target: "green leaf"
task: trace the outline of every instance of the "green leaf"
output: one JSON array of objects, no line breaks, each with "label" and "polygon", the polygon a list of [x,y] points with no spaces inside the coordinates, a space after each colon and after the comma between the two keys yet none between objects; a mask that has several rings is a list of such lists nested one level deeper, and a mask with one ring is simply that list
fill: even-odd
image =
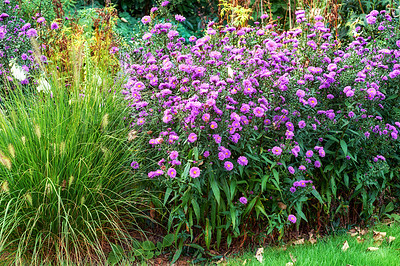
[{"label": "green leaf", "polygon": [[182,175],[182,179],[186,179],[188,177],[190,169],[190,163],[188,162],[185,167],[184,171]]},{"label": "green leaf", "polygon": [[333,164],[330,164],[326,166],[324,170],[324,172],[326,172],[331,170],[335,167],[334,166]]},{"label": "green leaf", "polygon": [[150,250],[155,250],[156,248],[155,244],[153,242],[149,241],[144,241],[142,244],[142,245],[143,250],[152,251]]},{"label": "green leaf", "polygon": [[124,253],[124,251],[121,246],[111,243],[111,251],[108,256],[107,260],[108,264],[112,265],[116,265],[117,264],[122,260]]},{"label": "green leaf", "polygon": [[335,177],[333,174],[330,181],[331,185],[331,189],[334,196],[336,197],[337,185],[336,187]]},{"label": "green leaf", "polygon": [[344,173],[344,182],[346,187],[349,188],[349,177],[347,173]]},{"label": "green leaf", "polygon": [[179,258],[182,252],[183,248],[183,239],[180,239],[180,240],[177,251],[175,253],[171,262],[171,264],[175,263]]},{"label": "green leaf", "polygon": [[313,189],[311,192],[318,200],[321,204],[325,204],[324,203],[322,199],[321,196],[317,190]]},{"label": "green leaf", "polygon": [[340,140],[340,144],[342,149],[343,150],[345,155],[347,155],[347,145],[345,141],[344,140]]},{"label": "green leaf", "polygon": [[279,174],[276,169],[272,169],[273,174],[275,179],[277,183],[278,185],[279,183]]},{"label": "green leaf", "polygon": [[211,240],[212,234],[212,230],[211,230],[212,228],[209,222],[209,220],[210,219],[206,218],[205,236],[205,242],[207,249],[210,249]]},{"label": "green leaf", "polygon": [[164,206],[166,204],[168,199],[170,195],[173,190],[171,188],[167,188],[165,193],[164,200]]},{"label": "green leaf", "polygon": [[175,235],[173,234],[167,234],[169,235],[164,236],[163,240],[162,245],[164,248],[167,247],[171,246],[173,244],[175,237]]},{"label": "green leaf", "polygon": [[191,201],[193,208],[197,221],[197,224],[199,224],[200,216],[200,209],[199,205],[195,199],[193,197]]},{"label": "green leaf", "polygon": [[210,177],[210,184],[215,198],[219,206],[220,202],[220,190],[218,185],[212,174]]},{"label": "green leaf", "polygon": [[394,202],[390,202],[385,208],[385,213],[388,213],[393,211],[395,207],[393,203]]},{"label": "green leaf", "polygon": [[201,252],[203,253],[205,251],[204,248],[197,244],[191,243],[190,244],[186,244],[186,246],[192,247],[197,249]]}]

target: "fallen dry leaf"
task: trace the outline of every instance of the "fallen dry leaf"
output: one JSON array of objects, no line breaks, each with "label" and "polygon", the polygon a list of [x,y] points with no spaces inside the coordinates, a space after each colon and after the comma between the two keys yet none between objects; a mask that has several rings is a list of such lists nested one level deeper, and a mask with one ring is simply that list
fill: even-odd
[{"label": "fallen dry leaf", "polygon": [[390,243],[396,239],[395,237],[391,236],[389,236],[387,240],[388,242],[389,243]]},{"label": "fallen dry leaf", "polygon": [[258,248],[256,252],[256,255],[255,256],[257,260],[261,263],[262,263],[263,259],[263,255],[264,249],[262,248]]},{"label": "fallen dry leaf", "polygon": [[359,234],[362,235],[366,235],[368,233],[368,229],[361,229],[363,230],[359,230]]},{"label": "fallen dry leaf", "polygon": [[350,236],[353,237],[357,236],[358,234],[358,232],[354,232],[356,233],[350,233]]},{"label": "fallen dry leaf", "polygon": [[346,241],[343,243],[342,250],[344,253],[349,247],[348,241]]},{"label": "fallen dry leaf", "polygon": [[378,247],[368,247],[366,251],[375,251],[379,249]]},{"label": "fallen dry leaf", "polygon": [[287,209],[287,205],[286,205],[282,202],[278,202],[278,207],[283,210]]},{"label": "fallen dry leaf", "polygon": [[242,265],[246,265],[247,261],[247,259],[245,259]]},{"label": "fallen dry leaf", "polygon": [[293,242],[294,245],[300,245],[305,243],[304,240],[304,238],[302,238]]},{"label": "fallen dry leaf", "polygon": [[387,233],[385,232],[383,232],[373,231],[373,238],[375,241],[379,241],[384,239]]},{"label": "fallen dry leaf", "polygon": [[362,236],[358,236],[356,240],[357,240],[358,243],[362,243],[366,240],[360,237]]},{"label": "fallen dry leaf", "polygon": [[358,233],[356,229],[352,228],[354,229],[351,229],[347,232],[350,234],[354,233]]},{"label": "fallen dry leaf", "polygon": [[290,252],[289,255],[293,263],[296,263],[297,260]]},{"label": "fallen dry leaf", "polygon": [[309,233],[309,242],[312,244],[314,244],[318,241],[314,238],[313,237],[313,233]]}]

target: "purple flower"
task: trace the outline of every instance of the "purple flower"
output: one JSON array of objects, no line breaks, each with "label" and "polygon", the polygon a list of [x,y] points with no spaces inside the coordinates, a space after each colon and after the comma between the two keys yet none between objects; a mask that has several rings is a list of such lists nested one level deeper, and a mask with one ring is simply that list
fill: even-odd
[{"label": "purple flower", "polygon": [[307,183],[305,180],[300,180],[299,182],[298,180],[298,186],[300,187],[304,187],[302,188],[306,187]]},{"label": "purple flower", "polygon": [[110,54],[114,54],[118,52],[119,50],[119,48],[117,47],[112,47],[110,50]]},{"label": "purple flower", "polygon": [[210,123],[210,128],[213,129],[217,129],[218,128],[218,124],[217,123],[213,121],[213,122]]},{"label": "purple flower", "polygon": [[292,215],[289,215],[288,217],[288,221],[293,222],[291,223],[296,223],[297,219],[296,216]]},{"label": "purple flower", "polygon": [[219,160],[223,161],[225,158],[225,154],[223,152],[219,152],[218,155]]},{"label": "purple flower", "polygon": [[205,158],[209,157],[210,153],[209,151],[205,151],[203,154],[203,155]]},{"label": "purple flower", "polygon": [[291,193],[293,193],[297,190],[296,189],[295,187],[291,187],[290,190]]},{"label": "purple flower", "polygon": [[301,129],[305,127],[306,125],[305,121],[303,120],[299,121],[298,124],[299,128],[301,128]]},{"label": "purple flower", "polygon": [[316,106],[318,102],[316,98],[312,97],[308,99],[308,103],[311,107],[315,107]]},{"label": "purple flower", "polygon": [[51,29],[54,30],[58,29],[59,27],[58,23],[54,22],[51,24]]},{"label": "purple flower", "polygon": [[245,204],[243,205],[247,204],[248,201],[246,197],[240,197],[239,201],[243,204]]},{"label": "purple flower", "polygon": [[143,40],[147,40],[151,38],[152,37],[152,33],[145,33],[142,37]]},{"label": "purple flower", "polygon": [[147,24],[151,22],[151,17],[149,16],[144,16],[141,20],[141,21],[143,24]]},{"label": "purple flower", "polygon": [[131,166],[133,169],[138,169],[139,167],[139,166],[138,162],[134,161],[132,161]]},{"label": "purple flower", "polygon": [[317,168],[320,168],[321,166],[321,162],[317,160],[317,161],[314,162],[314,166]]},{"label": "purple flower", "polygon": [[376,17],[372,16],[367,16],[367,19],[366,20],[368,24],[375,24],[376,22]]},{"label": "purple flower", "polygon": [[157,7],[152,7],[150,11],[152,13],[156,12],[158,9]]},{"label": "purple flower", "polygon": [[39,17],[37,20],[38,23],[44,23],[46,21],[44,17]]},{"label": "purple flower", "polygon": [[240,156],[237,161],[239,164],[239,165],[244,166],[246,166],[248,163],[248,161],[246,157],[242,156]]},{"label": "purple flower", "polygon": [[278,156],[281,155],[282,151],[282,149],[280,147],[276,146],[272,148],[272,152],[273,154]]},{"label": "purple flower", "polygon": [[176,159],[179,155],[180,154],[176,151],[172,151],[170,154],[170,156],[169,156],[171,160],[172,160]]},{"label": "purple flower", "polygon": [[225,169],[229,171],[231,171],[233,169],[233,165],[230,161],[226,161],[224,164]]},{"label": "purple flower", "polygon": [[175,178],[177,173],[177,171],[173,168],[169,168],[169,171],[168,169],[167,173],[171,178]]},{"label": "purple flower", "polygon": [[216,134],[214,134],[213,137],[215,141],[217,144],[221,143],[222,138],[221,137],[220,135]]},{"label": "purple flower", "polygon": [[294,174],[295,173],[295,169],[291,166],[290,167],[289,165],[288,170],[291,174]]},{"label": "purple flower", "polygon": [[169,1],[165,1],[161,3],[162,8],[163,7],[167,6],[170,2]]},{"label": "purple flower", "polygon": [[178,31],[172,30],[170,30],[167,35],[170,40],[171,38],[171,40],[175,37],[179,35]]},{"label": "purple flower", "polygon": [[196,141],[197,139],[197,135],[195,133],[191,133],[190,135],[189,133],[188,140],[191,144],[192,143]]},{"label": "purple flower", "polygon": [[26,32],[26,35],[30,38],[36,37],[38,35],[36,30],[32,28],[30,29]]},{"label": "purple flower", "polygon": [[192,167],[190,170],[190,175],[192,178],[196,178],[200,176],[200,169],[197,167]]},{"label": "purple flower", "polygon": [[306,169],[307,168],[303,165],[300,165],[299,168],[299,170],[305,171]]},{"label": "purple flower", "polygon": [[186,20],[186,18],[184,16],[180,15],[176,14],[178,15],[175,15],[175,20],[179,21],[177,22],[182,22]]},{"label": "purple flower", "polygon": [[306,156],[309,158],[311,158],[313,155],[314,154],[312,150],[308,150],[306,153]]},{"label": "purple flower", "polygon": [[264,114],[264,109],[260,107],[255,107],[257,108],[254,108],[253,112],[256,117],[262,117]]}]

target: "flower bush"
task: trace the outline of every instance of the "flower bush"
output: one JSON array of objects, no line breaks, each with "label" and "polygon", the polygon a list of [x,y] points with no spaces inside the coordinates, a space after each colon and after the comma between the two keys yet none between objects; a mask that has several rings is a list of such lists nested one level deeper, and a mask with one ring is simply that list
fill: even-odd
[{"label": "flower bush", "polygon": [[[398,133],[400,123],[394,119],[386,98],[398,97],[399,62],[400,51],[398,47],[384,47],[371,36],[357,38],[345,47],[341,47],[324,23],[323,16],[308,18],[304,10],[296,11],[297,28],[281,33],[271,24],[240,28],[229,26],[219,28],[209,22],[204,38],[190,38],[191,44],[186,44],[170,22],[154,24],[145,17],[144,22],[149,28],[138,48],[123,55],[124,68],[129,77],[122,92],[132,108],[133,128],[142,136],[144,155],[152,171],[146,173],[152,186],[165,191],[164,202],[171,211],[168,224],[176,233],[193,239],[197,224],[207,246],[215,239],[218,246],[225,235],[229,245],[233,236],[239,236],[247,226],[257,223],[269,233],[278,232],[282,235],[286,224],[302,220],[317,219],[312,211],[329,213],[333,204],[340,195],[363,205],[360,215],[365,218],[373,214],[375,201],[390,181],[398,177]],[[390,15],[373,11],[369,15],[370,19],[381,20],[380,25],[393,29]],[[309,201],[311,193],[317,200]]]},{"label": "flower bush", "polygon": [[15,80],[23,85],[29,84],[29,77],[28,73],[34,70],[35,65],[33,55],[31,48],[30,38],[37,37],[37,32],[30,23],[26,23],[19,15],[19,5],[12,4],[9,0],[5,0],[0,3],[0,19],[1,23],[0,30],[0,66],[1,86],[5,83],[9,83]]}]

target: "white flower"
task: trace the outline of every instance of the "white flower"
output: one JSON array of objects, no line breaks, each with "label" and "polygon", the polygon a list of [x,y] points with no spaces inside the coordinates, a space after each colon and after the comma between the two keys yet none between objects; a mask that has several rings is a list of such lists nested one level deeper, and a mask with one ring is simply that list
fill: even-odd
[{"label": "white flower", "polygon": [[17,80],[22,81],[26,79],[26,75],[27,73],[26,71],[22,69],[22,67],[16,64],[14,60],[10,62],[12,76],[13,75]]},{"label": "white flower", "polygon": [[231,67],[229,65],[227,68],[228,72],[228,76],[231,78],[235,77],[234,76],[234,73]]},{"label": "white flower", "polygon": [[94,78],[95,81],[97,81],[97,85],[99,86],[103,84],[101,83],[103,82],[100,76],[96,73],[93,78]]},{"label": "white flower", "polygon": [[53,92],[51,91],[51,87],[50,85],[44,77],[42,77],[38,80],[39,86],[37,88],[38,92],[44,91],[46,93]]}]

